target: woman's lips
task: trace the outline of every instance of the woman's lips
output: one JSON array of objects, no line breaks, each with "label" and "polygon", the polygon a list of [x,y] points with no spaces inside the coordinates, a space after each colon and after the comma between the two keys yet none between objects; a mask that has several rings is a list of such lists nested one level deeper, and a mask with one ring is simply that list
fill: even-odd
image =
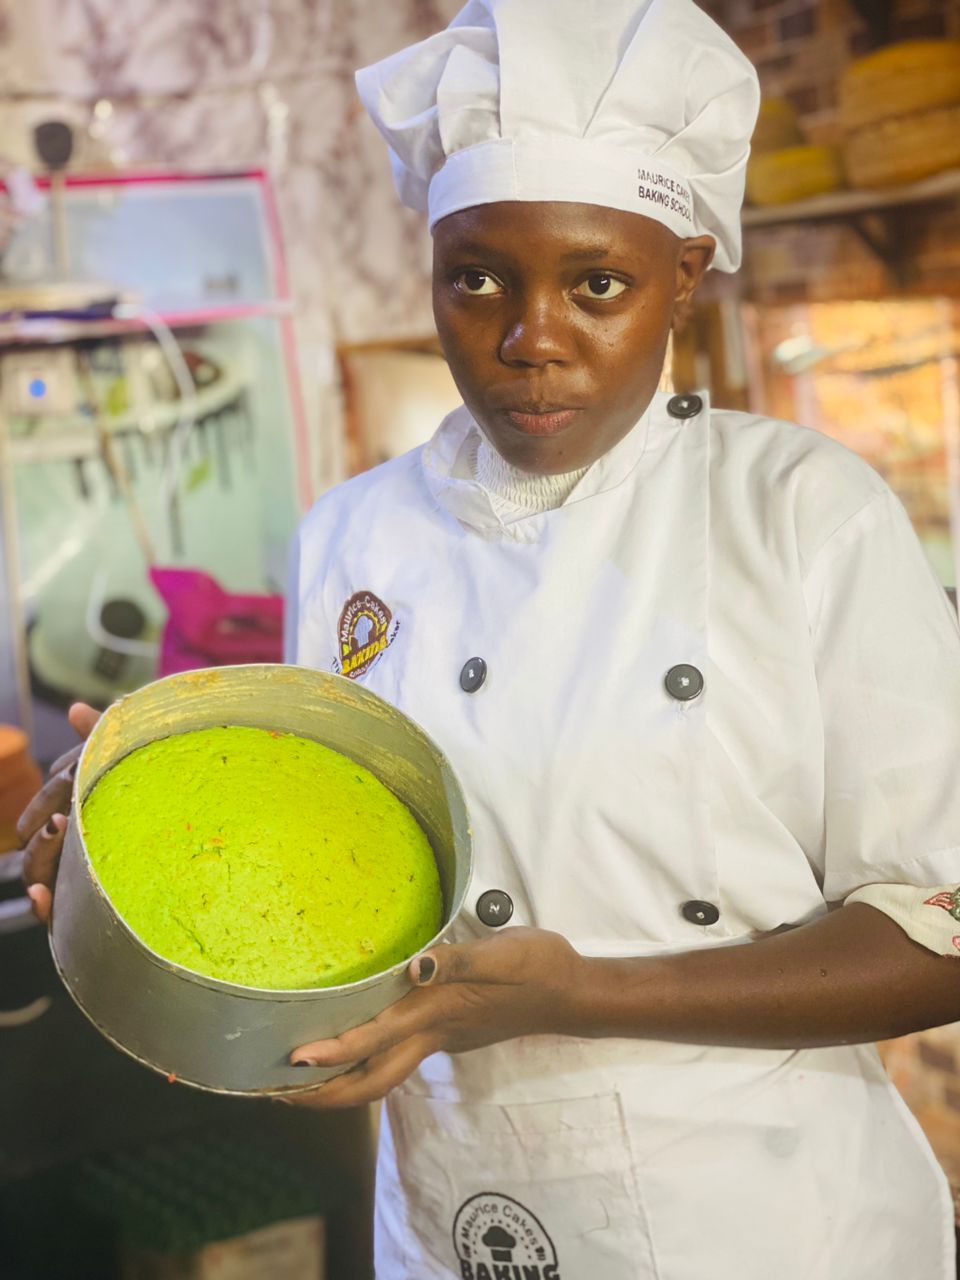
[{"label": "woman's lips", "polygon": [[507,410],[506,415],[513,424],[523,432],[533,435],[551,435],[562,431],[574,418],[580,410],[576,408],[535,413]]}]

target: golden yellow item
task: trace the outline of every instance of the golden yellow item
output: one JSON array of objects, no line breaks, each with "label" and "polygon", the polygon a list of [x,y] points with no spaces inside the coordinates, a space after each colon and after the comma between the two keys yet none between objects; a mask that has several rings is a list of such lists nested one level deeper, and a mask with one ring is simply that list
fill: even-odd
[{"label": "golden yellow item", "polygon": [[960,165],[960,104],[886,120],[872,126],[858,130],[847,139],[844,149],[845,164],[851,185],[864,188],[892,186],[911,183]]},{"label": "golden yellow item", "polygon": [[841,156],[835,147],[805,145],[753,156],[748,163],[746,187],[749,201],[758,206],[776,205],[804,199],[835,190],[845,185]]},{"label": "golden yellow item", "polygon": [[751,151],[754,156],[801,145],[803,141],[795,108],[789,100],[780,98],[764,98],[761,103],[757,124],[751,142]]},{"label": "golden yellow item", "polygon": [[841,78],[839,89],[839,117],[841,126],[847,134],[895,117],[902,117],[960,103],[960,41],[941,39],[907,41],[888,46],[851,63]]}]

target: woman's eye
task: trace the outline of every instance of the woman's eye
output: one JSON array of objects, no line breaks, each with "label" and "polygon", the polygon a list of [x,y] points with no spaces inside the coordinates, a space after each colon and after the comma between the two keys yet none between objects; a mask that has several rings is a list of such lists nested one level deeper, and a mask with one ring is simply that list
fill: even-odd
[{"label": "woman's eye", "polygon": [[455,287],[462,292],[475,296],[492,295],[502,291],[502,287],[495,277],[484,271],[477,269],[469,269],[460,273],[455,282]]},{"label": "woman's eye", "polygon": [[588,277],[574,292],[590,298],[597,298],[610,299],[618,296],[628,287],[625,283],[606,273],[595,273]]}]

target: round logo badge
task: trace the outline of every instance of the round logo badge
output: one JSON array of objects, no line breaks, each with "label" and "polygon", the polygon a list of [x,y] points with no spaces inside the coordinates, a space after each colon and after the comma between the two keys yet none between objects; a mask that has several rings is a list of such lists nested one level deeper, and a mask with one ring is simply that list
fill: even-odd
[{"label": "round logo badge", "polygon": [[482,1192],[465,1201],[456,1214],[453,1229],[453,1240],[460,1267],[461,1280],[562,1280],[553,1243],[542,1224],[532,1212],[511,1197],[495,1192]]},{"label": "round logo badge", "polygon": [[346,602],[340,616],[338,627],[338,656],[334,663],[335,672],[355,679],[368,672],[388,646],[393,642],[399,627],[399,619],[394,619],[389,608],[372,592],[362,591],[355,594]]}]

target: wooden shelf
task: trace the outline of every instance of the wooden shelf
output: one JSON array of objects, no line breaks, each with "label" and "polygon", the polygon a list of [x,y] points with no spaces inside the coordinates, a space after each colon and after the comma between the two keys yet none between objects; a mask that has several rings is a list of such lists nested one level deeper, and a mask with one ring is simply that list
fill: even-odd
[{"label": "wooden shelf", "polygon": [[960,197],[960,169],[949,170],[914,184],[886,189],[838,191],[798,202],[761,208],[748,206],[743,209],[742,220],[743,228],[755,228],[797,222],[845,220],[913,205],[931,203]]}]

